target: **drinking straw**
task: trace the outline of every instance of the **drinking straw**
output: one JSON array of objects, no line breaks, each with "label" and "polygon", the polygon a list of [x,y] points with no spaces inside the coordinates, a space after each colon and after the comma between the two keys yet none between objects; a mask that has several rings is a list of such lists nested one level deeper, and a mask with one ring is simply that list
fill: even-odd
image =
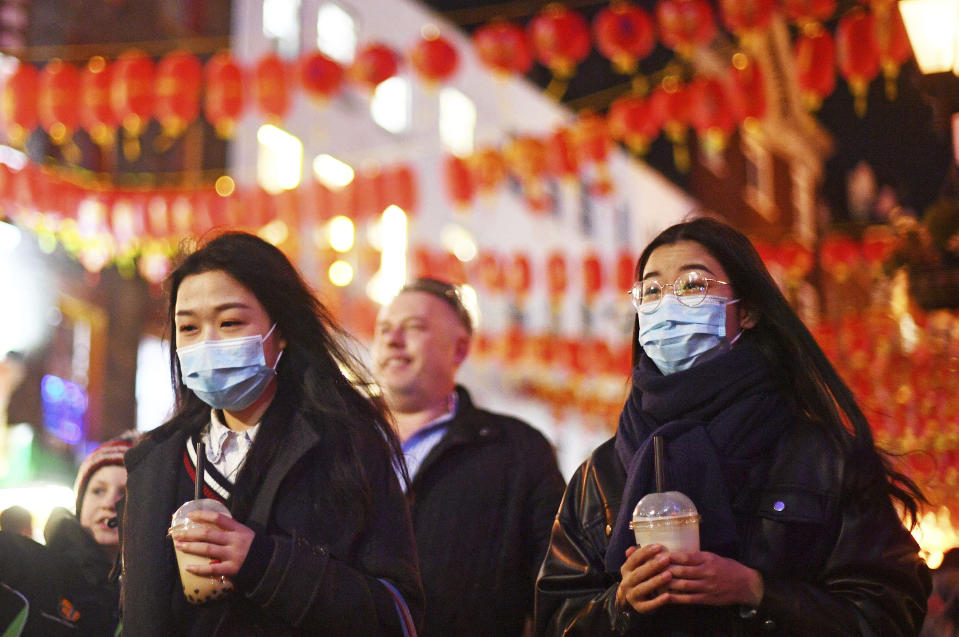
[{"label": "drinking straw", "polygon": [[205,443],[201,441],[197,443],[196,457],[197,455],[196,468],[195,497],[197,500],[202,498],[202,489],[204,477],[205,453]]},{"label": "drinking straw", "polygon": [[654,462],[656,486],[656,491],[662,493],[665,488],[664,446],[662,437],[658,435],[653,437],[654,453]]}]

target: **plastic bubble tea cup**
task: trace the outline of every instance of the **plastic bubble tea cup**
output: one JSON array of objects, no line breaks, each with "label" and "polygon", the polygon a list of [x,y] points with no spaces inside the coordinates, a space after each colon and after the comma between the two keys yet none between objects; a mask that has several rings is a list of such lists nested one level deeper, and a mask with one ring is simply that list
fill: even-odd
[{"label": "plastic bubble tea cup", "polygon": [[688,497],[678,491],[653,492],[643,497],[636,506],[629,526],[634,532],[637,545],[661,544],[669,551],[682,551],[687,552],[698,551],[700,547],[699,528],[700,517],[694,504]]},{"label": "plastic bubble tea cup", "polygon": [[[202,604],[222,598],[230,593],[234,588],[231,580],[221,576],[202,576],[186,571],[188,565],[206,565],[210,563],[209,557],[187,553],[175,548],[183,591],[186,598],[191,604]],[[177,540],[178,535],[189,529],[215,526],[210,524],[191,520],[188,516],[195,511],[214,511],[232,517],[226,506],[217,500],[209,499],[198,499],[186,502],[173,514],[169,535],[173,540]]]}]

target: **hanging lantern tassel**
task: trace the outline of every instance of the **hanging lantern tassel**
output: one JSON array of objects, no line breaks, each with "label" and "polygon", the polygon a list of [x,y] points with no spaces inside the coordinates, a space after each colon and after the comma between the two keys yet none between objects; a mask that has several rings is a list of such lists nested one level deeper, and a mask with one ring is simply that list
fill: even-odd
[{"label": "hanging lantern tassel", "polygon": [[832,93],[835,87],[835,42],[829,32],[818,23],[806,23],[794,46],[794,57],[797,75],[797,80],[805,107],[811,111],[817,111],[821,106],[823,99]]},{"label": "hanging lantern tassel", "polygon": [[713,155],[720,154],[725,150],[728,138],[736,126],[726,89],[719,80],[700,76],[691,83],[688,89],[691,93],[691,121],[707,153]]},{"label": "hanging lantern tassel", "polygon": [[79,124],[79,111],[76,97],[80,89],[80,76],[78,70],[71,64],[65,63],[58,59],[52,59],[41,71],[39,75],[38,114],[41,126],[47,132],[54,144],[60,147],[64,159],[71,163],[79,163],[82,158],[82,153],[71,137]]},{"label": "hanging lantern tassel", "polygon": [[593,22],[593,31],[598,51],[609,60],[617,73],[632,75],[637,71],[639,61],[649,55],[654,48],[656,43],[653,22],[648,13],[636,5],[626,2],[617,2],[599,12]]},{"label": "hanging lantern tassel", "polygon": [[122,125],[124,134],[123,141],[123,153],[128,161],[134,161],[139,158],[141,152],[139,138],[153,114],[154,90],[153,86],[155,71],[153,61],[140,51],[132,50],[121,55],[114,64],[114,71],[111,80],[111,100],[115,116]]},{"label": "hanging lantern tassel", "polygon": [[898,93],[898,88],[897,84],[900,67],[911,57],[912,52],[901,14],[896,4],[883,3],[873,6],[876,13],[876,36],[878,43],[881,67],[885,82],[885,93],[888,100],[893,101],[897,99]]},{"label": "hanging lantern tassel", "polygon": [[569,80],[574,75],[577,65],[589,55],[591,48],[589,27],[582,15],[557,4],[549,4],[536,15],[528,26],[528,36],[536,59],[552,71],[552,79],[545,92],[558,101],[565,94]]},{"label": "hanging lantern tassel", "polygon": [[567,264],[564,254],[560,252],[554,252],[548,257],[546,267],[547,290],[549,295],[550,317],[550,323],[558,330],[561,320],[563,302],[568,284]]},{"label": "hanging lantern tassel", "polygon": [[659,134],[662,126],[661,122],[654,116],[653,109],[649,100],[645,100],[637,93],[616,99],[610,106],[607,117],[610,133],[615,140],[622,142],[635,154],[641,156],[648,152],[650,142]]},{"label": "hanging lantern tassel", "polygon": [[690,113],[689,95],[688,88],[682,85],[678,77],[674,75],[667,75],[653,92],[650,97],[653,111],[656,117],[663,122],[663,129],[673,145],[674,164],[680,172],[685,173],[689,171],[691,163],[687,141]]},{"label": "hanging lantern tassel", "polygon": [[837,58],[841,74],[846,78],[854,98],[855,113],[861,118],[866,114],[868,87],[870,83],[878,74],[880,66],[880,58],[878,41],[876,35],[875,16],[857,7],[851,10],[840,19],[837,30]]},{"label": "hanging lantern tassel", "polygon": [[231,139],[236,123],[244,110],[244,72],[228,52],[215,54],[207,63],[204,70],[205,83],[204,102],[204,111],[207,119],[214,127],[218,136],[222,139]]},{"label": "hanging lantern tassel", "polygon": [[20,63],[16,70],[7,80],[4,86],[2,96],[2,113],[6,132],[12,144],[19,148],[23,148],[27,139],[38,123],[37,106],[38,84],[38,71],[33,65],[26,63]]},{"label": "hanging lantern tassel", "polygon": [[112,148],[116,140],[115,132],[118,125],[111,102],[110,96],[112,77],[112,68],[102,56],[93,56],[80,74],[80,123],[87,131],[93,141],[104,150]]},{"label": "hanging lantern tassel", "polygon": [[545,211],[551,202],[543,180],[547,167],[547,148],[544,142],[534,137],[517,137],[507,145],[504,151],[504,157],[508,168],[521,184],[528,207],[535,212]]},{"label": "hanging lantern tassel", "polygon": [[166,152],[199,114],[200,102],[200,92],[203,70],[199,61],[193,54],[183,51],[175,51],[168,54],[161,60],[156,69],[155,90],[155,116],[161,122],[162,132],[155,140],[156,151]]}]

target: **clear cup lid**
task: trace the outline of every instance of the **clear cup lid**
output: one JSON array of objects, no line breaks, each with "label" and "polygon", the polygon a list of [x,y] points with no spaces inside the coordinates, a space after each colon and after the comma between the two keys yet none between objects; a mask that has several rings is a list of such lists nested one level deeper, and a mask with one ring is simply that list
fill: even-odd
[{"label": "clear cup lid", "polygon": [[633,514],[633,521],[655,520],[684,517],[698,516],[698,512],[693,502],[683,493],[676,491],[649,493],[636,504]]},{"label": "clear cup lid", "polygon": [[215,499],[203,498],[205,499],[190,500],[177,509],[172,516],[171,525],[169,531],[171,533],[188,529],[194,524],[188,517],[191,513],[198,511],[212,511],[233,517],[228,508],[221,502]]}]

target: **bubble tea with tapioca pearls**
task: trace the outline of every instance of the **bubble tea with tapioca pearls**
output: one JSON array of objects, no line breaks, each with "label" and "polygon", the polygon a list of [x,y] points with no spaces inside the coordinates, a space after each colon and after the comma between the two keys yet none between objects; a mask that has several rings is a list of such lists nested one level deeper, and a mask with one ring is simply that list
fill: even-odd
[{"label": "bubble tea with tapioca pearls", "polygon": [[[231,580],[222,576],[202,576],[187,571],[186,567],[192,565],[208,565],[212,559],[207,556],[186,553],[175,547],[176,556],[185,597],[191,604],[201,604],[222,598],[229,594],[234,588]],[[198,499],[186,502],[173,515],[169,535],[175,542],[181,533],[191,528],[208,527],[217,527],[208,523],[189,520],[189,514],[198,511],[213,511],[232,517],[227,507],[217,500],[209,499]]]}]

